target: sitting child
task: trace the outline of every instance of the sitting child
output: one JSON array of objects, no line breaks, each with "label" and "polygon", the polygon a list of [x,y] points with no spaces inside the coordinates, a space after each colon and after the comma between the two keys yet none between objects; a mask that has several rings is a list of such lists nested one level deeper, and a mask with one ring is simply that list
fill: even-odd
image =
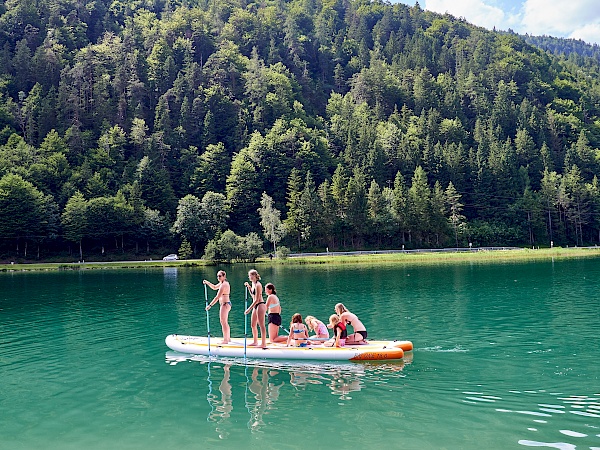
[{"label": "sitting child", "polygon": [[344,324],[336,314],[330,315],[328,328],[332,328],[334,337],[325,344],[327,346],[334,347],[340,347],[345,346],[347,335],[346,325]]},{"label": "sitting child", "polygon": [[323,322],[319,320],[314,317],[309,315],[305,318],[305,322],[310,332],[311,330],[316,334],[308,338],[317,342],[310,342],[316,344],[321,344],[329,339],[329,334],[327,328]]},{"label": "sitting child", "polygon": [[297,313],[293,315],[292,320],[290,326],[290,331],[287,342],[288,347],[293,340],[294,345],[300,347],[307,347],[308,329],[304,324],[302,320],[302,316]]}]

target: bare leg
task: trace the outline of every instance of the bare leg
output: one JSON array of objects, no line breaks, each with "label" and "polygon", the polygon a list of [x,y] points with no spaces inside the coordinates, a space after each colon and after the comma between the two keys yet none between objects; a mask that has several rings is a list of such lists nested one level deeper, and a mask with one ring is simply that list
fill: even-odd
[{"label": "bare leg", "polygon": [[230,327],[228,323],[228,316],[231,309],[231,305],[226,303],[226,304],[221,305],[220,312],[220,320],[222,328],[223,334],[223,339],[222,344],[226,344],[230,342]]},{"label": "bare leg", "polygon": [[257,340],[258,338],[258,331],[257,327],[258,317],[257,310],[256,308],[252,310],[251,322],[251,326],[253,339],[253,343],[249,344],[249,346],[257,346],[258,344]]},{"label": "bare leg", "polygon": [[360,345],[367,344],[367,342],[360,333],[354,333],[350,335],[349,335],[346,340],[346,344]]},{"label": "bare leg", "polygon": [[287,340],[287,336],[279,336],[278,334],[279,330],[279,326],[276,325],[272,323],[268,323],[268,330],[269,338],[270,342],[274,343],[279,342],[286,342]]},{"label": "bare leg", "polygon": [[262,348],[266,348],[266,336],[265,317],[265,313],[266,307],[264,304],[260,304],[256,310],[258,323],[261,333],[261,342]]}]

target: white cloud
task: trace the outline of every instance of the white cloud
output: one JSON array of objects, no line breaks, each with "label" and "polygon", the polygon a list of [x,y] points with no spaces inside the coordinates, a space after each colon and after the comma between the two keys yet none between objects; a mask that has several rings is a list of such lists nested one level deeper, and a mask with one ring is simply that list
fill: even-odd
[{"label": "white cloud", "polygon": [[583,27],[572,32],[568,37],[575,39],[580,39],[586,42],[591,43],[595,43],[600,44],[600,23],[596,23],[588,24],[583,26]]},{"label": "white cloud", "polygon": [[[519,33],[527,33],[531,35],[546,35],[581,39],[587,42],[600,44],[600,0],[427,0],[419,2],[423,8],[443,14],[447,12],[457,17],[463,17],[471,23],[490,29],[508,30],[510,28]],[[414,0],[398,0],[407,3],[414,4]]]},{"label": "white cloud", "polygon": [[599,34],[592,29],[597,28],[600,21],[600,3],[596,0],[569,0],[568,2],[564,0],[526,0],[523,6],[523,15],[521,23],[521,31],[536,35],[570,36],[579,32],[586,28],[591,27],[586,33],[591,36]]},{"label": "white cloud", "polygon": [[457,17],[463,17],[471,23],[490,29],[502,26],[505,19],[505,14],[502,9],[485,3],[479,0],[427,0],[425,4],[426,9],[443,14],[447,12]]}]

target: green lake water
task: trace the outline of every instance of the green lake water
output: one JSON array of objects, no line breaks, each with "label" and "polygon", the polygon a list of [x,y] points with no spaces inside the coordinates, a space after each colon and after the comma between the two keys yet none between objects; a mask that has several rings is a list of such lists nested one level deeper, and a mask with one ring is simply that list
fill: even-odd
[{"label": "green lake water", "polygon": [[[169,351],[163,340],[168,333],[206,335],[203,277],[215,281],[216,268],[0,273],[0,449],[149,449],[238,448],[285,449],[307,448],[500,449],[539,447],[566,449],[600,449],[600,259],[586,259],[538,263],[468,264],[414,267],[349,265],[258,268],[264,281],[276,284],[286,325],[293,313],[312,314],[325,322],[338,301],[360,316],[373,339],[411,339],[416,350],[403,362],[330,364],[282,362],[244,365],[242,361],[187,357]],[[249,265],[224,268],[232,285],[232,335],[243,335],[243,285]],[[210,317],[213,335],[221,336],[216,307]]]}]

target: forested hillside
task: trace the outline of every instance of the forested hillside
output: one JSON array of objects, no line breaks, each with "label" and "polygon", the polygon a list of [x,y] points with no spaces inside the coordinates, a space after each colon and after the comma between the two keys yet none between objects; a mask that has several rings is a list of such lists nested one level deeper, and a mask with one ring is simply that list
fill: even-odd
[{"label": "forested hillside", "polygon": [[558,38],[550,36],[535,36],[525,34],[527,35],[521,36],[526,42],[556,55],[575,56],[575,60],[578,64],[582,64],[582,59],[577,57],[584,57],[593,58],[596,62],[600,60],[600,46],[596,44],[589,44],[581,40],[566,38]]},{"label": "forested hillside", "polygon": [[447,15],[443,16],[405,5],[362,0],[268,0],[254,3],[241,0],[113,0],[6,0],[0,11],[0,258],[45,258],[55,255],[98,256],[106,252],[148,255],[178,248],[184,239],[199,257],[209,241],[240,236],[259,234],[267,251],[273,242],[297,249],[465,246],[469,245],[590,245],[600,241],[600,160],[600,66],[594,58],[563,58],[532,46],[514,34],[490,32]]}]

